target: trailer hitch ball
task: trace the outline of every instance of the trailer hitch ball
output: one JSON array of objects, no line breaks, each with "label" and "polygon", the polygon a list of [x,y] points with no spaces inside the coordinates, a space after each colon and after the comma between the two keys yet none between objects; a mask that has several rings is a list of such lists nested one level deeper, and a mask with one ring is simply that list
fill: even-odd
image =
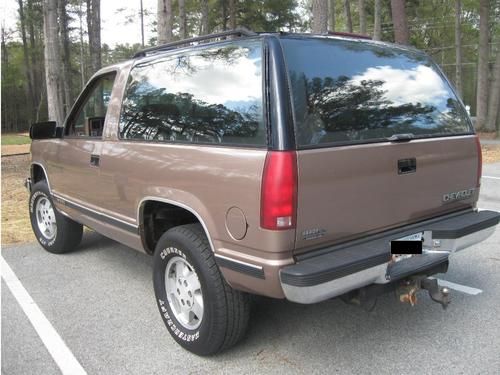
[{"label": "trailer hitch ball", "polygon": [[448,288],[444,287],[439,287],[438,283],[436,279],[425,278],[420,281],[421,288],[427,290],[432,300],[442,305],[443,309],[446,309],[450,302],[451,301],[450,296],[450,292]]}]

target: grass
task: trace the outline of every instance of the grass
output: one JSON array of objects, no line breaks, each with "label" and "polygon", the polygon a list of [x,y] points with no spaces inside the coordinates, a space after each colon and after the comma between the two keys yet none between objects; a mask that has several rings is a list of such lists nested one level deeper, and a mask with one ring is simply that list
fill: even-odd
[{"label": "grass", "polygon": [[1,220],[2,228],[1,245],[21,243],[26,243],[36,241],[32,231],[28,211],[28,193],[22,184],[29,173],[29,155],[21,155],[23,156],[2,157],[2,174],[1,185],[2,189],[1,196]]},{"label": "grass", "polygon": [[20,145],[29,144],[31,143],[31,139],[27,135],[15,134],[2,134],[1,139],[1,144],[2,146],[11,145]]}]

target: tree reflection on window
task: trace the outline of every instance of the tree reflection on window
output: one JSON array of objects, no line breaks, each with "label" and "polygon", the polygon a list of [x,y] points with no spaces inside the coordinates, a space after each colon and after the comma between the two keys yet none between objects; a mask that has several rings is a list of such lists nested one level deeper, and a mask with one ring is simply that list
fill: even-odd
[{"label": "tree reflection on window", "polygon": [[266,145],[266,133],[263,121],[261,85],[261,43],[257,41],[249,41],[236,45],[232,43],[179,55],[169,57],[138,65],[132,69],[123,105],[120,126],[120,137],[126,139],[137,139],[157,141],[176,141],[194,143],[204,143],[262,145]]},{"label": "tree reflection on window", "polygon": [[471,133],[471,129],[464,109],[446,82],[425,55],[411,51],[372,44],[337,40],[308,40],[290,39],[284,41],[284,49],[290,76],[297,130],[298,144],[304,146],[319,144],[359,142],[388,138],[395,134],[411,133],[417,137]]}]

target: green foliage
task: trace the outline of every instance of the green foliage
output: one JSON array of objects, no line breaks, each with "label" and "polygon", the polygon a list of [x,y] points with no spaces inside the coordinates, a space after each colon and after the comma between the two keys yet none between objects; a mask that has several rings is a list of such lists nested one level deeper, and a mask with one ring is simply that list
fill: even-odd
[{"label": "green foliage", "polygon": [[238,2],[237,11],[238,25],[244,26],[255,31],[269,31],[292,30],[300,26],[300,20],[296,12],[297,2],[294,0],[258,0],[254,1],[250,1]]},{"label": "green foliage", "polygon": [[27,144],[31,143],[31,139],[27,136],[20,135],[14,134],[2,134],[1,139],[1,145],[20,145]]},{"label": "green foliage", "polygon": [[[46,120],[46,98],[44,92],[43,21],[42,10],[42,0],[23,0],[29,59],[35,78],[35,108],[32,108],[24,62],[23,48],[17,31],[7,29],[2,61],[2,130],[26,130],[31,122]],[[451,81],[455,81],[455,71],[454,0],[409,0],[405,2],[412,45],[429,53],[444,71]],[[257,0],[251,1],[235,0],[236,7],[237,25],[257,31],[310,31],[311,0]],[[91,74],[86,28],[86,2],[78,0],[65,0],[67,13],[70,20],[70,79],[71,97],[74,101]],[[461,25],[463,52],[462,64],[463,101],[472,107],[470,112],[474,115],[476,101],[479,6],[479,0],[462,0],[462,21]],[[229,27],[229,0],[209,0],[209,32],[217,32]],[[102,45],[103,66],[129,59],[142,47],[138,44]],[[491,0],[490,31],[490,72],[496,54],[500,49],[500,2]],[[187,28],[189,37],[199,35],[201,24],[200,0],[186,0]],[[382,40],[393,42],[393,26],[391,16],[390,0],[382,0]],[[345,31],[346,22],[344,17],[343,0],[336,0],[336,31]],[[365,8],[368,34],[373,34],[374,10],[374,0],[365,0]],[[135,9],[122,9],[116,16],[126,22],[138,22]],[[359,16],[358,1],[350,1],[354,32],[359,32]],[[178,0],[173,0],[174,24],[174,38],[178,38]],[[79,18],[83,23],[83,45],[80,41]],[[156,44],[156,36],[146,42],[150,45]],[[154,21],[151,26],[155,35],[156,25]],[[145,14],[152,19],[155,14]]]},{"label": "green foliage", "polygon": [[[246,27],[255,31],[269,31],[292,30],[298,30],[302,28],[303,22],[299,16],[297,10],[298,4],[298,0],[265,0],[243,1],[235,1],[236,11],[237,25]],[[209,30],[212,32],[222,31],[224,27],[229,28],[229,0],[209,0]],[[200,34],[201,28],[201,13],[199,0],[186,0],[187,26],[188,36],[195,36]],[[174,38],[178,38],[179,33],[178,14],[178,1],[173,1],[174,24],[173,27]],[[226,6],[226,12],[225,23],[223,16],[223,7]],[[154,37],[149,44],[155,44],[156,40]],[[156,23],[153,29],[156,32]]]},{"label": "green foliage", "polygon": [[[455,40],[455,0],[412,0],[407,8],[407,13],[412,45],[427,52],[440,66],[451,81],[455,82],[456,59]],[[463,102],[471,107],[471,113],[475,115],[476,99],[478,39],[479,35],[479,2],[475,0],[462,0],[462,18],[461,22],[462,44],[462,64]],[[500,42],[500,30],[498,26],[500,20],[498,8],[496,12],[492,12],[490,19],[491,32],[490,34],[491,46],[490,60],[493,64],[495,54]]]},{"label": "green foliage", "polygon": [[117,44],[112,50],[106,43],[102,47],[102,60],[104,66],[109,65],[127,60],[133,57],[135,53],[142,49],[141,43],[136,43],[132,45],[128,44]]},{"label": "green foliage", "polygon": [[26,111],[26,76],[23,69],[23,54],[22,45],[18,42],[12,42],[7,44],[7,53],[2,58],[2,78],[1,82],[2,98],[2,129],[9,131],[18,131],[28,129],[30,122],[29,111]]}]

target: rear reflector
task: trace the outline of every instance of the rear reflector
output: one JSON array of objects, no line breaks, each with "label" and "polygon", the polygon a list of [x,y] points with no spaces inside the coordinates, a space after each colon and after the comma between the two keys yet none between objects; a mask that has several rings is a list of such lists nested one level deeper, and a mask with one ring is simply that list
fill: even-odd
[{"label": "rear reflector", "polygon": [[261,191],[261,227],[265,229],[276,230],[283,230],[295,228],[296,216],[297,184],[297,163],[295,151],[268,151],[264,167]]},{"label": "rear reflector", "polygon": [[476,142],[478,157],[477,176],[477,187],[480,187],[481,182],[482,170],[482,151],[480,141],[478,136],[476,136]]}]

